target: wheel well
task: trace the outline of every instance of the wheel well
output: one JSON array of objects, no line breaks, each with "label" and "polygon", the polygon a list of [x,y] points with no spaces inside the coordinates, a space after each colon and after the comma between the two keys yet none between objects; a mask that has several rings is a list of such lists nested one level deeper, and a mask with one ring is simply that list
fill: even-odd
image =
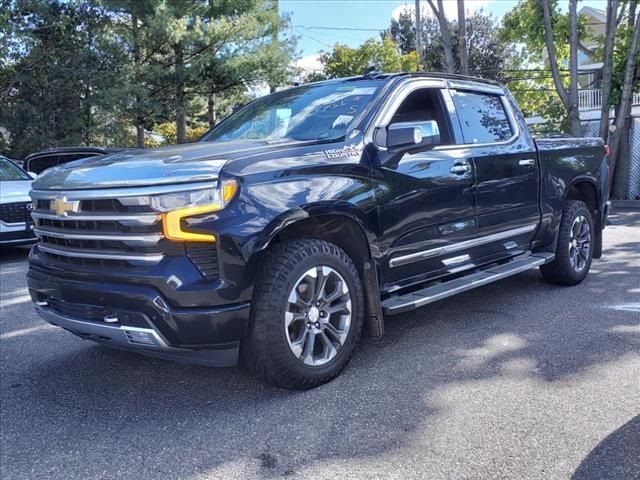
[{"label": "wheel well", "polygon": [[566,200],[580,200],[585,203],[592,214],[595,221],[597,218],[598,207],[597,196],[597,192],[595,187],[591,182],[585,181],[581,181],[571,186],[568,191],[566,196]]},{"label": "wheel well", "polygon": [[380,304],[379,289],[376,270],[372,259],[368,241],[359,224],[351,218],[341,215],[323,215],[303,219],[289,225],[279,232],[269,244],[296,239],[315,239],[324,240],[340,247],[351,258],[359,272],[362,281],[365,298],[365,321],[364,329],[370,336],[381,337],[383,330],[383,318]]},{"label": "wheel well", "polygon": [[602,254],[602,231],[603,225],[600,225],[601,218],[596,187],[590,181],[580,181],[569,188],[566,196],[566,200],[579,200],[584,202],[591,213],[594,224],[595,225],[594,258],[600,258]]}]

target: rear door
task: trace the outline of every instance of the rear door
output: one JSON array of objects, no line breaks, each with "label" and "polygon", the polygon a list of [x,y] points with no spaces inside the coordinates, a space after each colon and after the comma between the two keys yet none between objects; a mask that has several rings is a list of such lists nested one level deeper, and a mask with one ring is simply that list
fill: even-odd
[{"label": "rear door", "polygon": [[463,143],[472,149],[476,178],[475,192],[478,245],[483,248],[480,256],[511,256],[528,249],[540,221],[539,196],[539,170],[535,145],[520,125],[509,100],[501,89],[488,85],[486,89],[468,88],[452,88],[450,92],[460,125]]}]

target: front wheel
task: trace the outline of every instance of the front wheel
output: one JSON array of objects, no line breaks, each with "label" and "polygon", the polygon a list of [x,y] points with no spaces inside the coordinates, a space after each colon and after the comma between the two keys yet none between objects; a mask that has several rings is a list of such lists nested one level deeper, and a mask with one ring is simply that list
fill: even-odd
[{"label": "front wheel", "polygon": [[321,240],[294,240],[275,245],[268,253],[262,264],[255,288],[252,306],[250,331],[242,346],[244,364],[261,379],[276,386],[294,389],[309,389],[326,382],[337,376],[349,361],[360,338],[363,320],[363,292],[357,269],[344,251],[335,245]]},{"label": "front wheel", "polygon": [[544,279],[551,283],[569,286],[575,285],[583,281],[589,271],[593,255],[593,248],[594,228],[591,213],[583,201],[570,200],[566,202],[561,221],[555,258],[553,262],[539,267]]}]

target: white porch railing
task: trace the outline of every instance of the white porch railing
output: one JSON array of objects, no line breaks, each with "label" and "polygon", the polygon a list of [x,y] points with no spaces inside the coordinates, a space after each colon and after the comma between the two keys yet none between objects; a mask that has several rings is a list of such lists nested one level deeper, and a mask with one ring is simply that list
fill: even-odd
[{"label": "white porch railing", "polygon": [[[602,93],[600,89],[586,89],[578,91],[578,100],[579,110],[585,110],[600,109],[602,106]],[[632,101],[632,105],[640,105],[640,92],[633,95]]]}]

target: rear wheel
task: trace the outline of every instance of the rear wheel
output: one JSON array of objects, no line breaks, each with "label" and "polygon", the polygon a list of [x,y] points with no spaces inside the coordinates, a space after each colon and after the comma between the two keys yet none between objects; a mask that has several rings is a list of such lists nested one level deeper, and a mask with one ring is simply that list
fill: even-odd
[{"label": "rear wheel", "polygon": [[566,202],[561,221],[557,247],[554,261],[540,267],[543,277],[548,281],[555,284],[571,286],[582,282],[587,275],[589,271],[593,255],[593,247],[594,229],[591,213],[583,201],[570,200]]},{"label": "rear wheel", "polygon": [[361,335],[363,316],[363,295],[359,275],[353,263],[343,250],[331,243],[319,240],[295,240],[276,245],[268,254],[263,263],[255,286],[250,330],[242,348],[244,362],[260,379],[277,386],[294,389],[309,389],[326,382],[337,376],[350,360]]}]

